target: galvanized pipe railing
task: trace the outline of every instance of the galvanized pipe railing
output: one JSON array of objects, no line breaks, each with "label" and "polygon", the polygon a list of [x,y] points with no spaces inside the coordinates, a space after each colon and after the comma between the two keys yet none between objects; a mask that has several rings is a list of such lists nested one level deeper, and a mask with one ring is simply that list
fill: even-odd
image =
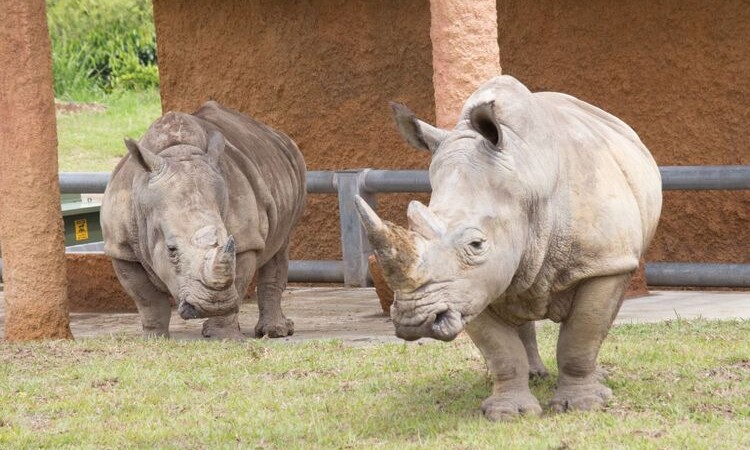
[{"label": "galvanized pipe railing", "polygon": [[[362,169],[333,172],[329,171],[308,171],[307,176],[307,192],[318,194],[338,194],[343,261],[290,261],[289,280],[297,282],[326,282],[343,283],[349,286],[365,286],[368,282],[367,256],[370,252],[369,245],[360,225],[353,206],[354,195],[360,195],[376,207],[376,193],[431,193],[428,171],[422,170],[387,170]],[[750,287],[750,264],[665,263],[646,263],[646,276],[648,284],[656,286],[713,286]],[[750,165],[738,166],[660,166],[663,190],[750,190]],[[103,193],[109,179],[109,173],[95,172],[91,173],[60,173],[60,193]],[[0,259],[0,279],[2,279],[2,263]]]},{"label": "galvanized pipe railing", "polygon": [[683,286],[706,287],[750,287],[750,264],[689,263],[669,262],[646,263],[645,273],[648,284],[654,286]]}]

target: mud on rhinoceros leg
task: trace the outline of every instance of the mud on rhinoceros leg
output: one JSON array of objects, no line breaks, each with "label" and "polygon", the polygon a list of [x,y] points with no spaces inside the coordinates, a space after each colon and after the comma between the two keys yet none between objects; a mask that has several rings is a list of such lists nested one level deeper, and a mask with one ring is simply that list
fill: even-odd
[{"label": "mud on rhinoceros leg", "polygon": [[550,403],[551,409],[556,411],[577,410],[593,410],[603,408],[612,396],[612,390],[602,384],[602,377],[597,370],[596,361],[600,347],[621,305],[631,274],[595,278],[585,281],[577,289],[569,316],[562,322],[557,348],[557,356],[559,371],[559,377],[555,394]]},{"label": "mud on rhinoceros leg", "polygon": [[550,374],[542,361],[538,351],[535,327],[535,322],[531,321],[520,326],[518,330],[526,352],[529,364],[529,376],[532,378],[545,378]]},{"label": "mud on rhinoceros leg", "polygon": [[[218,339],[241,340],[245,338],[241,331],[237,313],[228,315],[210,318],[203,322],[202,335],[207,338]],[[237,254],[236,261],[235,289],[241,296],[245,293],[255,273],[257,256],[256,252],[250,251]],[[243,299],[242,297],[238,301],[241,303]]]},{"label": "mud on rhinoceros leg", "polygon": [[482,402],[481,408],[486,418],[495,421],[508,420],[520,415],[539,415],[542,411],[540,404],[530,391],[528,383],[529,377],[529,366],[528,359],[517,329],[505,323],[493,312],[488,308],[469,323],[467,327],[467,331],[472,340],[484,356],[493,379],[493,394]]},{"label": "mud on rhinoceros leg", "polygon": [[171,304],[169,294],[160,291],[152,284],[140,263],[112,258],[115,273],[124,289],[136,304],[142,324],[143,333],[144,337],[169,337],[169,325],[171,317]]},{"label": "mud on rhinoceros leg", "polygon": [[287,285],[288,265],[288,241],[276,255],[259,269],[258,278],[258,296],[259,320],[255,327],[255,337],[262,337],[266,335],[272,338],[283,337],[292,335],[294,331],[294,324],[292,320],[286,318],[282,312],[281,303],[282,294]]}]

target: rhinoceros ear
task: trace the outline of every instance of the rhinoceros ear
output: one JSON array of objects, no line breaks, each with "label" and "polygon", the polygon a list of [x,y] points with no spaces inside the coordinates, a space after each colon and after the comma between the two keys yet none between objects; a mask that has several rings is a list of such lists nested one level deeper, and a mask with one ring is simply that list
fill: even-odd
[{"label": "rhinoceros ear", "polygon": [[214,130],[209,130],[207,138],[207,156],[209,161],[212,165],[217,166],[222,153],[224,152],[225,146],[225,139],[221,132]]},{"label": "rhinoceros ear", "polygon": [[419,149],[427,150],[433,154],[448,134],[447,131],[432,126],[416,118],[414,114],[409,108],[402,104],[391,102],[389,104],[393,111],[393,117],[400,132],[409,144]]},{"label": "rhinoceros ear", "polygon": [[498,150],[502,145],[502,133],[499,124],[497,123],[494,111],[494,101],[483,103],[474,107],[469,114],[469,118],[472,128],[493,144]]},{"label": "rhinoceros ear", "polygon": [[160,156],[140,145],[134,140],[130,138],[125,138],[124,142],[130,154],[141,167],[147,172],[158,172],[164,165],[164,159]]}]

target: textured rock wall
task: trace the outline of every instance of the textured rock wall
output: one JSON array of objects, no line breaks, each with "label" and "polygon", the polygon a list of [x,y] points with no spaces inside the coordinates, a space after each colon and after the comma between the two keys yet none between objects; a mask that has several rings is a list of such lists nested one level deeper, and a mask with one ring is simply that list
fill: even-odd
[{"label": "textured rock wall", "polygon": [[68,295],[71,312],[138,312],[135,303],[127,294],[122,287],[114,272],[111,259],[103,254],[69,253],[66,257],[66,266],[68,277]]},{"label": "textured rock wall", "polygon": [[[208,10],[205,2],[194,0],[154,0],[154,11],[157,33],[163,108],[167,110],[193,111],[205,100],[213,99],[244,112],[288,134],[300,146],[309,170],[327,170],[364,167],[391,168],[427,168],[429,154],[410,149],[395,131],[387,101],[394,100],[406,103],[423,118],[434,122],[429,5],[428,0],[348,1],[316,0],[301,2],[231,0],[212,3]],[[293,259],[328,259],[341,257],[336,196],[310,195],[306,212],[293,240],[290,254]],[[380,195],[380,210],[386,218],[403,223],[407,203],[414,195]]]},{"label": "textured rock wall", "polygon": [[[743,0],[730,0],[718,2],[671,0],[656,2],[641,0],[622,2],[598,0],[588,2],[548,0],[529,2],[521,0],[498,0],[500,54],[503,72],[517,77],[534,90],[564,91],[599,106],[623,119],[637,131],[660,165],[699,165],[750,164],[750,7]],[[646,260],[653,261],[750,262],[750,192],[713,191],[709,192],[666,192],[661,223]]]},{"label": "textured rock wall", "polygon": [[8,341],[72,337],[69,327],[64,260],[63,227],[59,201],[56,124],[52,80],[50,43],[43,0],[24,1],[0,0],[0,120],[0,235],[4,260],[5,336]]},{"label": "textured rock wall", "polygon": [[[428,156],[408,149],[393,129],[386,102],[393,99],[408,103],[421,117],[433,122],[432,49],[430,42],[430,6],[428,0],[354,2],[323,0],[305,2],[227,1],[212,3],[210,10],[197,0],[154,0],[164,108],[191,111],[210,98],[224,102],[288,133],[301,147],[310,169],[324,170],[359,167],[426,168]],[[710,164],[750,164],[750,45],[750,9],[740,0],[710,2],[668,0],[663,2],[594,0],[590,2],[498,0],[497,4],[500,56],[503,72],[516,76],[533,89],[566,91],[616,114],[635,128],[661,165]],[[750,262],[750,192],[667,192],[662,223],[647,260]],[[336,200],[333,196],[313,195],[292,246],[292,259],[340,258]],[[385,217],[403,223],[407,199],[413,195],[379,196]]]}]

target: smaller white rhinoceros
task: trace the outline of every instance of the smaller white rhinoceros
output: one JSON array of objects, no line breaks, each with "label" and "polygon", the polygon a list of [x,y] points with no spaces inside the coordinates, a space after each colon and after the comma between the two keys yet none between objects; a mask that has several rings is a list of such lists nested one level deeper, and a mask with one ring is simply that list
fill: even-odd
[{"label": "smaller white rhinoceros", "polygon": [[101,218],[106,254],[112,258],[115,271],[125,290],[136,301],[145,336],[167,336],[171,314],[170,296],[176,300],[180,316],[184,319],[210,317],[203,325],[203,335],[207,337],[242,339],[237,316],[240,302],[258,268],[259,320],[255,328],[255,336],[281,337],[293,334],[293,322],[282,314],[280,299],[287,282],[289,237],[304,209],[306,194],[305,164],[300,151],[288,137],[240,113],[213,102],[208,102],[193,114],[170,112],[155,121],[138,143],[127,138],[128,153],[115,168],[104,196]]},{"label": "smaller white rhinoceros", "polygon": [[559,378],[551,406],[554,410],[591,409],[603,406],[612,393],[597,377],[596,360],[601,345],[619,309],[627,284],[654,234],[661,210],[661,181],[657,165],[634,131],[616,117],[571,96],[549,92],[533,93],[511,76],[499,76],[484,84],[466,101],[454,130],[440,130],[417,119],[405,106],[393,105],[397,126],[410,144],[433,153],[429,174],[433,191],[429,207],[413,201],[408,208],[409,231],[381,220],[362,199],[357,199],[357,207],[385,277],[396,294],[391,314],[398,336],[409,340],[427,337],[450,341],[465,329],[484,356],[494,379],[493,394],[481,404],[485,416],[496,421],[520,414],[541,414],[541,407],[528,388],[529,373],[546,373],[537,351],[533,321],[547,319],[562,323],[557,350]]}]

